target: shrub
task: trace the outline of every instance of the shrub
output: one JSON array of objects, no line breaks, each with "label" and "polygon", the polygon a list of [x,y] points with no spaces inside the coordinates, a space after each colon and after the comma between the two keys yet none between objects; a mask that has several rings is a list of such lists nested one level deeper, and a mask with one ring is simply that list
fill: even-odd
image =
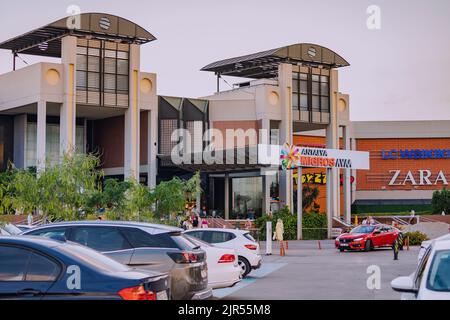
[{"label": "shrub", "polygon": [[[272,218],[266,215],[255,220],[255,225],[260,231],[260,240],[266,240],[266,222],[271,220],[273,224],[272,228],[275,232],[276,223],[278,219],[282,219],[284,226],[284,240],[297,240],[297,218],[296,214],[292,214],[286,206],[282,209],[274,213]],[[303,239],[307,240],[316,239],[325,239],[327,235],[327,222],[326,215],[319,213],[310,212],[303,215]]]},{"label": "shrub", "polygon": [[436,191],[433,193],[432,202],[433,213],[437,214],[441,214],[443,211],[446,215],[450,213],[450,191],[445,188],[441,191]]},{"label": "shrub", "polygon": [[424,241],[430,240],[429,239],[426,234],[423,233],[419,231],[415,231],[413,232],[407,232],[404,236],[405,240],[407,238],[409,238],[409,244],[413,246],[420,245]]}]

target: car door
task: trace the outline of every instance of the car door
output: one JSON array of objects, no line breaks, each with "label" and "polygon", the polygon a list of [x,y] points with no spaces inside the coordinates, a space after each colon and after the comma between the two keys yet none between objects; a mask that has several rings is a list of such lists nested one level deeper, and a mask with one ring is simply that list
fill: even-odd
[{"label": "car door", "polygon": [[234,239],[234,235],[232,233],[224,231],[212,231],[210,232],[209,233],[209,243],[225,248],[234,248],[234,246],[231,240]]},{"label": "car door", "polygon": [[104,226],[73,226],[70,235],[70,240],[77,243],[84,245],[102,253],[123,264],[129,264],[133,253],[133,248],[123,234],[119,230],[119,228],[111,226],[112,227]]},{"label": "car door", "polygon": [[383,230],[381,226],[377,227],[376,227],[372,233],[371,238],[372,243],[374,247],[378,247],[382,245],[383,241]]},{"label": "car door", "polygon": [[120,227],[121,231],[130,243],[134,249],[133,254],[128,265],[132,267],[142,268],[160,272],[169,272],[173,265],[173,261],[167,253],[171,251],[179,251],[179,250],[170,238],[169,234],[165,232],[158,234],[151,234],[138,228],[126,227]]},{"label": "car door", "polygon": [[0,299],[15,299],[38,300],[42,299],[48,290],[56,280],[61,271],[60,265],[56,262],[45,256],[22,247],[10,246],[0,246],[0,255],[2,259],[0,259]]}]

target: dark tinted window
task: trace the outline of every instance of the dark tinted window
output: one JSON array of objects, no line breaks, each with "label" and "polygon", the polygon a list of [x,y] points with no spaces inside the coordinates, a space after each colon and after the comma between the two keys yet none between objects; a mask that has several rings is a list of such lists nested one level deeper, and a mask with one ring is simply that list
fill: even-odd
[{"label": "dark tinted window", "polygon": [[192,237],[194,237],[198,239],[203,240],[204,236],[204,232],[200,231],[193,231],[191,232],[187,232],[186,234]]},{"label": "dark tinted window", "polygon": [[101,252],[117,251],[120,250],[128,249],[131,247],[127,241],[117,228],[113,227],[75,227],[72,232],[71,239],[75,242],[89,247]]},{"label": "dark tinted window", "polygon": [[43,256],[33,253],[32,253],[30,257],[28,268],[26,276],[26,281],[55,281],[59,273],[60,269],[58,265],[54,262]]},{"label": "dark tinted window", "polygon": [[134,248],[150,247],[157,248],[179,248],[174,241],[168,233],[164,233],[153,235],[142,230],[137,228],[121,228],[121,230],[125,235],[128,240]]},{"label": "dark tinted window", "polygon": [[14,247],[0,246],[0,281],[23,281],[28,263],[30,254],[30,252],[26,250]]},{"label": "dark tinted window", "polygon": [[229,241],[235,238],[234,234],[228,232],[214,231],[213,232],[209,232],[210,236],[210,240],[207,242],[214,243],[220,243]]}]

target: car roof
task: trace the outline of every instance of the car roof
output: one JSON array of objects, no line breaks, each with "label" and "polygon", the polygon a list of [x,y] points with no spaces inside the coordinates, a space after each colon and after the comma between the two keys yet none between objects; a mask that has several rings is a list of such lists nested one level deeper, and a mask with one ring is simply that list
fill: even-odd
[{"label": "car roof", "polygon": [[450,248],[450,239],[448,240],[442,240],[434,242],[433,245],[435,250],[449,250]]},{"label": "car roof", "polygon": [[34,228],[30,230],[34,231],[45,228],[52,227],[61,227],[78,226],[82,225],[87,226],[132,226],[137,227],[157,229],[161,232],[167,231],[168,232],[177,232],[182,231],[182,229],[166,225],[150,223],[139,222],[125,221],[100,221],[83,221],[63,222],[53,223]]},{"label": "car roof", "polygon": [[53,248],[62,245],[64,242],[59,241],[48,238],[33,236],[28,236],[22,235],[24,236],[0,236],[0,244],[15,245],[21,245],[37,249],[44,247],[49,248]]},{"label": "car roof", "polygon": [[198,229],[194,229],[188,230],[185,232],[194,231],[217,231],[228,232],[244,234],[245,233],[249,233],[249,231],[248,230],[236,229],[218,228],[203,228],[205,229],[200,228]]}]

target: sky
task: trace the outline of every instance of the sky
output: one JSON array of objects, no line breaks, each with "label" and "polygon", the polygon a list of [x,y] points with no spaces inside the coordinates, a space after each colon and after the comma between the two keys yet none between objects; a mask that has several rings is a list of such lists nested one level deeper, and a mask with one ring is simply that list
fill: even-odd
[{"label": "sky", "polygon": [[[78,5],[82,12],[103,12],[118,15],[137,23],[157,37],[156,41],[144,45],[141,50],[141,67],[142,71],[158,73],[158,94],[191,97],[199,97],[212,94],[216,88],[216,81],[213,73],[199,71],[203,66],[215,61],[298,43],[315,43],[329,48],[344,57],[352,66],[340,69],[339,92],[350,94],[351,121],[414,120],[450,120],[450,0],[440,0],[248,0],[70,0],[2,1],[0,13],[0,42],[50,23],[68,15],[67,8],[71,5]],[[12,57],[9,51],[0,50],[0,74],[12,70]],[[45,59],[21,54],[22,59],[31,64]],[[379,8],[379,15],[366,12],[373,4]],[[228,83],[243,82],[240,78],[226,78]],[[378,29],[368,28],[367,19],[373,23]],[[222,82],[221,89],[229,88],[227,83]],[[26,66],[22,61],[18,60],[18,67]]]}]

